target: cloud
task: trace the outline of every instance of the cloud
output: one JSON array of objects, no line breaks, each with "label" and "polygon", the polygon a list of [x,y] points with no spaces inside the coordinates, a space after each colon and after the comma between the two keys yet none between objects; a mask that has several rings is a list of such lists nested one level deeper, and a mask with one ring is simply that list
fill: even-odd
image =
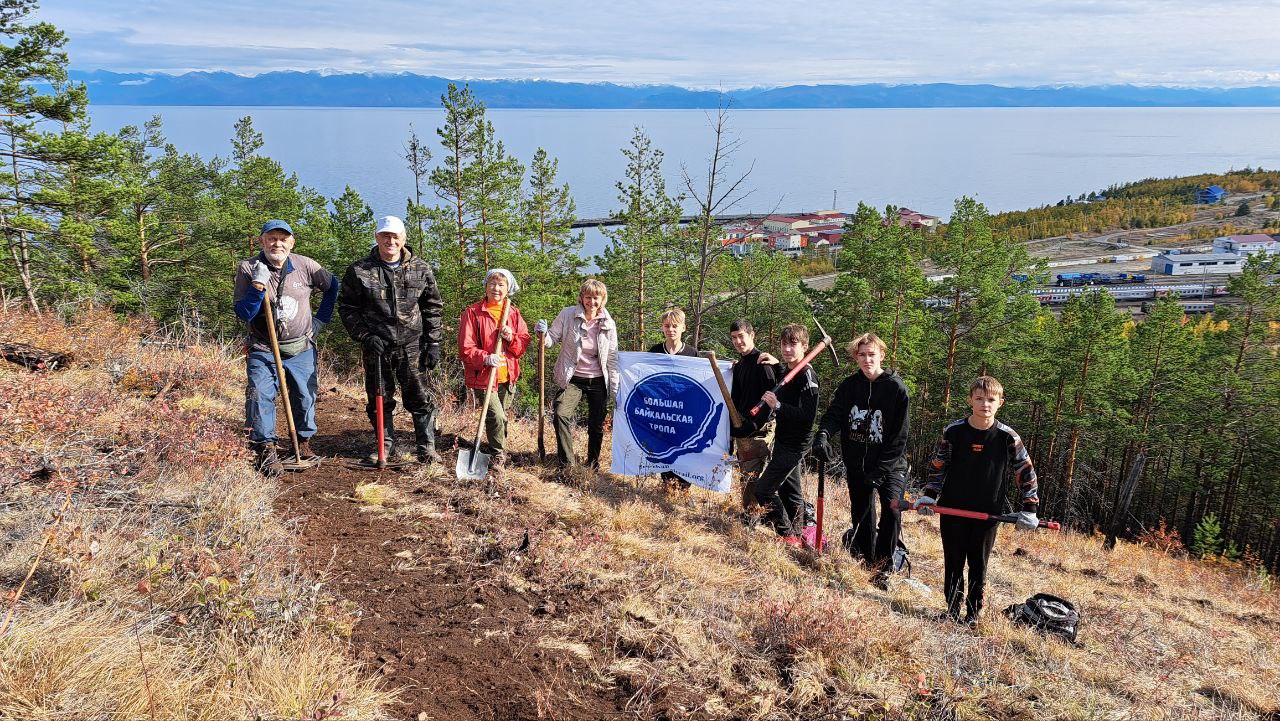
[{"label": "cloud", "polygon": [[73,66],[83,69],[178,72],[205,68],[253,74],[272,70],[403,71],[459,78],[518,78],[635,83],[675,83],[696,87],[731,87],[801,83],[943,82],[1015,84],[1128,83],[1199,85],[1275,84],[1280,51],[1269,30],[1280,23],[1280,4],[1249,1],[1210,5],[1192,0],[971,0],[904,0],[898,4],[816,0],[802,3],[783,0],[662,0],[601,3],[596,0],[490,1],[456,0],[365,0],[355,5],[334,0],[281,0],[268,4],[238,0],[195,4],[173,0],[62,0],[41,9],[40,15],[68,32]]}]

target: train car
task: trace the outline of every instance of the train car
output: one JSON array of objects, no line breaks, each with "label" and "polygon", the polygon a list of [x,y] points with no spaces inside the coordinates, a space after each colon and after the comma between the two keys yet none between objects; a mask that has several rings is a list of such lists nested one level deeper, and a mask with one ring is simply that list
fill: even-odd
[{"label": "train car", "polygon": [[1057,287],[1063,287],[1082,286],[1088,284],[1084,274],[1078,273],[1062,273],[1056,275]]},{"label": "train car", "polygon": [[[1205,314],[1214,312],[1216,305],[1214,301],[1201,301],[1184,301],[1178,302],[1185,314]],[[1149,312],[1155,307],[1155,301],[1148,301],[1141,304],[1141,309],[1144,314]]]}]

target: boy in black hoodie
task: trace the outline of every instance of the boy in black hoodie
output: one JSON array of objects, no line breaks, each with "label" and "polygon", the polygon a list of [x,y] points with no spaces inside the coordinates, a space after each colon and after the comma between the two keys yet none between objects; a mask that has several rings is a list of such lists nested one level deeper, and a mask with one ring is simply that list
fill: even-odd
[{"label": "boy in black hoodie", "polygon": [[[801,547],[800,529],[793,527],[793,520],[803,513],[804,502],[801,484],[801,462],[811,440],[817,410],[818,394],[817,378],[811,366],[806,366],[777,392],[766,391],[760,399],[775,413],[776,423],[775,437],[770,460],[762,475],[755,481],[753,492],[756,502],[768,509],[764,520],[772,524],[787,545]],[[789,324],[782,329],[780,335],[780,358],[789,368],[802,360],[808,349],[809,337],[807,329],[800,324]]]},{"label": "boy in black hoodie", "polygon": [[[881,367],[887,347],[874,333],[864,333],[853,340],[846,348],[861,370],[841,382],[820,422],[813,449],[819,461],[825,463],[834,459],[828,437],[838,435],[845,466],[850,497],[853,538],[851,553],[862,558],[875,573],[872,581],[880,588],[887,588],[892,556],[897,544],[900,528],[900,513],[892,504],[902,497],[906,486],[909,396],[907,388],[899,376]],[[875,500],[879,496],[880,516],[877,528]]]},{"label": "boy in black hoodie", "polygon": [[[929,468],[925,494],[912,505],[922,513],[932,513],[930,506],[940,503],[947,507],[994,514],[1003,514],[1010,475],[1017,483],[1021,509],[1015,522],[1018,529],[1035,530],[1038,526],[1038,481],[1030,457],[1018,434],[994,417],[1004,402],[1003,386],[993,377],[981,376],[971,384],[969,400],[972,410],[970,417],[951,422],[945,429]],[[944,515],[940,520],[940,532],[944,556],[944,590],[950,619],[958,621],[961,602],[965,602],[968,625],[976,625],[983,605],[986,567],[997,533],[999,522]],[[964,587],[964,568],[968,565],[967,599]]]}]

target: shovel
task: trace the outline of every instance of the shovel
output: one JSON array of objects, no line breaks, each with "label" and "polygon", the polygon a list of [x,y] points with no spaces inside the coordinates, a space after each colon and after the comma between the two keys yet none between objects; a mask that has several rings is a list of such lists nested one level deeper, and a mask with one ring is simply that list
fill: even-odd
[{"label": "shovel", "polygon": [[544,353],[545,331],[537,335],[538,343],[538,382],[539,396],[538,417],[537,452],[539,463],[545,463],[546,459],[545,444],[545,358]]},{"label": "shovel", "polygon": [[[492,366],[490,371],[483,403],[478,414],[473,445],[469,452],[466,448],[459,451],[455,472],[458,479],[482,480],[486,477],[491,457],[479,451],[480,439],[497,378],[498,366]],[[501,332],[505,325],[510,305],[510,298],[505,298],[498,322],[494,353],[501,356],[503,344]]]},{"label": "shovel", "polygon": [[[291,408],[291,404],[283,362],[280,354],[271,299],[269,293],[264,296],[263,306],[265,310],[268,336],[274,359],[279,383],[279,394],[282,398],[288,430],[291,438],[294,453],[292,457],[281,458],[281,463],[286,471],[302,471],[320,464],[320,457],[306,458],[302,457]],[[265,287],[258,288],[265,291]],[[255,283],[255,288],[260,285]]]}]

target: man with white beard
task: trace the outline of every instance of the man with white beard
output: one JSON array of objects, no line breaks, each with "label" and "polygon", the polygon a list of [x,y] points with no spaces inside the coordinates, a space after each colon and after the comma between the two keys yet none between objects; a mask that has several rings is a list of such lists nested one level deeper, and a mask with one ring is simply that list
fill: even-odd
[{"label": "man with white beard", "polygon": [[[279,383],[267,329],[267,315],[263,307],[264,301],[272,303],[276,335],[288,385],[290,404],[302,459],[314,458],[308,441],[316,432],[315,402],[317,388],[315,335],[331,320],[339,289],[338,279],[312,258],[292,253],[296,242],[289,224],[281,220],[270,220],[262,226],[258,240],[261,251],[256,257],[240,262],[234,284],[235,313],[248,327],[247,347],[246,419],[258,471],[269,477],[279,476],[284,470],[277,452],[275,404]],[[323,292],[323,298],[313,318],[310,305],[311,293]]]}]

